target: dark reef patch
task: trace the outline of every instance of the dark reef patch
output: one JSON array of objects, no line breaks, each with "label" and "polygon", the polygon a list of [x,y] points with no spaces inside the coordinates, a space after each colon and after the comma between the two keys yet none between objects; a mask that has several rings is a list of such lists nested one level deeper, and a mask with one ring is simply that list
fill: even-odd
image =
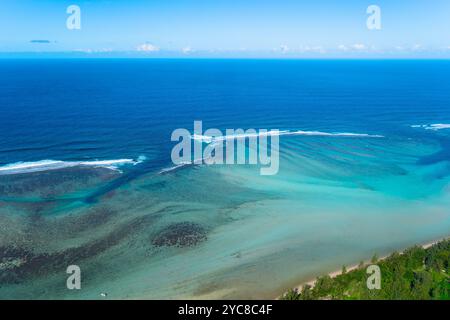
[{"label": "dark reef patch", "polygon": [[30,240],[38,238],[44,242],[52,239],[71,238],[80,236],[81,233],[86,232],[95,232],[95,229],[108,223],[113,217],[117,216],[118,211],[103,206],[89,209],[88,211],[82,214],[78,213],[74,213],[61,217],[43,216],[39,214],[29,214],[28,216],[26,233]]},{"label": "dark reef patch", "polygon": [[67,267],[72,264],[78,264],[86,259],[94,257],[104,252],[108,249],[119,244],[127,237],[135,235],[138,231],[151,225],[159,215],[148,215],[136,218],[120,226],[105,236],[81,246],[68,249],[53,253],[37,253],[11,246],[0,246],[0,285],[10,283],[20,283],[29,278],[64,272]]},{"label": "dark reef patch", "polygon": [[119,213],[115,210],[107,207],[97,207],[91,209],[87,212],[83,214],[75,214],[62,218],[60,222],[59,228],[54,228],[59,232],[63,231],[67,234],[74,234],[85,231],[90,230],[103,225],[110,221],[114,217]]},{"label": "dark reef patch", "polygon": [[104,168],[94,168],[78,166],[69,168],[39,172],[5,175],[0,175],[0,197],[22,197],[26,196],[31,197],[53,198],[63,194],[70,193],[82,189],[95,186],[99,183],[110,181],[118,176],[118,172]]},{"label": "dark reef patch", "polygon": [[195,223],[189,222],[181,222],[179,223],[175,223],[170,225],[164,229],[152,240],[152,244],[157,247],[166,246],[186,247],[190,246],[194,246],[203,241],[207,240],[206,231],[201,225]]}]

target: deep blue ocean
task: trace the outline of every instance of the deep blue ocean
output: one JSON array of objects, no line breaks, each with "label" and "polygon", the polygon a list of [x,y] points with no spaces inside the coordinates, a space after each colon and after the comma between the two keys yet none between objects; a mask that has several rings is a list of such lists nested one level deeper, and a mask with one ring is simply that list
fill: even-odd
[{"label": "deep blue ocean", "polygon": [[194,120],[202,120],[204,128],[243,128],[292,129],[355,132],[396,135],[423,134],[409,129],[411,125],[450,121],[450,61],[359,61],[237,60],[43,60],[0,60],[0,67],[0,164],[6,164],[21,161],[35,161],[45,159],[70,160],[134,158],[144,154],[161,166],[170,158],[170,133],[177,128],[192,129]]},{"label": "deep blue ocean", "polygon": [[[0,270],[8,272],[0,280],[0,298],[101,298],[100,291],[112,298],[269,298],[304,280],[368,258],[447,236],[450,226],[450,60],[270,60],[120,59],[2,59],[0,65],[0,249],[3,253]],[[195,120],[202,120],[203,128],[307,131],[308,135],[280,136],[280,170],[276,176],[262,176],[250,166],[194,166],[160,175],[162,169],[171,168],[172,132],[178,128],[192,129]],[[64,286],[66,264],[79,264],[87,276],[83,291],[68,291]],[[29,169],[44,163],[40,170]],[[338,136],[349,132],[354,136]]]}]

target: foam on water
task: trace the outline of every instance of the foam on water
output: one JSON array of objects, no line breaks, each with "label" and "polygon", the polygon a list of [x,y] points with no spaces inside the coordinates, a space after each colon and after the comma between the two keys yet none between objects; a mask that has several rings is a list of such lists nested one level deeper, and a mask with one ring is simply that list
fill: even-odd
[{"label": "foam on water", "polygon": [[50,160],[43,160],[31,162],[18,162],[5,165],[0,167],[0,175],[19,174],[45,171],[62,169],[66,168],[79,166],[92,167],[100,167],[112,170],[118,170],[119,167],[125,165],[136,165],[145,161],[146,157],[141,155],[137,160],[129,159],[100,160],[86,161],[72,161]]},{"label": "foam on water", "polygon": [[445,129],[450,129],[450,124],[438,123],[434,124],[416,125],[411,125],[412,128],[422,128],[426,130],[431,130],[435,131]]},{"label": "foam on water", "polygon": [[285,130],[272,130],[268,131],[264,131],[255,133],[249,133],[228,135],[215,137],[206,135],[201,135],[195,134],[191,136],[191,139],[207,143],[222,141],[232,140],[236,139],[253,138],[265,136],[285,136],[289,135],[300,136],[316,136],[339,137],[351,137],[374,138],[383,138],[383,135],[375,135],[364,133],[355,133],[337,132],[333,133],[318,131],[307,131],[299,130],[295,131]]},{"label": "foam on water", "polygon": [[164,174],[178,170],[195,164],[191,163],[192,162],[186,162],[184,163],[180,163],[182,164],[175,165],[171,167],[165,168],[159,171],[159,174]]},{"label": "foam on water", "polygon": [[317,131],[304,131],[298,130],[300,131],[295,131],[288,134],[295,135],[316,136],[321,136],[342,137],[357,137],[378,138],[384,138],[384,136],[382,135],[375,135],[363,133],[344,133],[346,132],[340,133],[341,132],[336,133],[332,133]]},{"label": "foam on water", "polygon": [[[375,135],[363,133],[344,133],[339,132],[335,133],[331,133],[318,131],[304,131],[300,130],[296,131],[282,130],[271,130],[269,131],[264,131],[257,133],[249,133],[229,135],[215,137],[206,135],[201,135],[195,134],[191,136],[191,139],[200,142],[213,145],[225,141],[242,139],[249,138],[255,138],[265,136],[302,136],[325,137],[333,137],[356,138],[384,138],[384,135]],[[158,174],[164,174],[181,169],[185,168],[192,165],[202,165],[206,159],[202,158],[203,159],[198,159],[192,162],[186,162],[162,169]]]}]

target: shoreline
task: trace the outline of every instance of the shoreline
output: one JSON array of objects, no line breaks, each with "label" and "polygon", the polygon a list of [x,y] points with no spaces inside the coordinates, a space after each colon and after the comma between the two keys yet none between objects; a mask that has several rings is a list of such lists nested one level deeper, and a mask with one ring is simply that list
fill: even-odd
[{"label": "shoreline", "polygon": [[[334,278],[342,274],[342,269],[330,272],[326,274],[322,274],[317,276],[313,279],[305,281],[286,290],[280,295],[275,298],[275,300],[278,300],[284,296],[288,291],[288,290],[292,289],[296,290],[300,292],[305,285],[310,285],[308,286],[314,287],[318,277],[327,275]],[[411,247],[415,246],[419,246],[423,248],[423,249],[427,249],[436,244],[442,241],[449,239],[449,237],[445,237],[439,239],[428,242],[421,245],[420,244],[412,245]],[[346,272],[353,271],[359,267],[360,263],[354,264],[350,266],[346,267]],[[381,261],[386,259],[392,254],[398,251],[394,251],[384,256],[380,257],[377,261]],[[397,252],[402,255],[406,249],[411,248],[409,247]],[[369,264],[372,262],[369,260],[364,260],[364,265]]]}]

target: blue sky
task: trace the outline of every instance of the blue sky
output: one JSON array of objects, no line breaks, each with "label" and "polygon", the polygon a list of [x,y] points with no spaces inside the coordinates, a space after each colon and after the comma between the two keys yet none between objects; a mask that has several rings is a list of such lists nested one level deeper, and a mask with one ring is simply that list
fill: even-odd
[{"label": "blue sky", "polygon": [[[446,0],[341,0],[316,0],[312,1],[294,0],[97,0],[2,0],[0,15],[0,52],[4,55],[13,56],[20,53],[74,54],[88,56],[194,57],[283,57],[292,58],[311,57],[315,58],[360,57],[450,58],[450,1]],[[66,7],[75,4],[81,8],[81,30],[69,30],[66,26]],[[367,16],[366,10],[369,5],[378,5],[381,9],[381,30],[369,30],[366,25]]]}]

